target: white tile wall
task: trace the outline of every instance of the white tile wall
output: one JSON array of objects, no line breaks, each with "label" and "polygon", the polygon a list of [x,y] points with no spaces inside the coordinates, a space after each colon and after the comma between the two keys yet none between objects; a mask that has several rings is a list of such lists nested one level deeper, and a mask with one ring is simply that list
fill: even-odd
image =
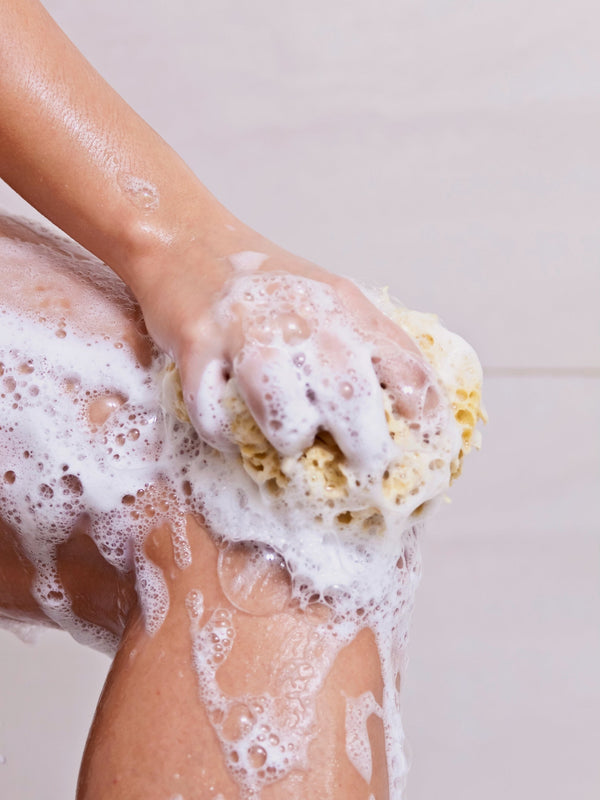
[{"label": "white tile wall", "polygon": [[[406,726],[414,754],[408,800],[526,798],[596,800],[600,789],[597,724],[600,717],[600,445],[600,266],[598,142],[600,138],[598,11],[592,0],[455,2],[398,0],[306,2],[222,0],[117,3],[112,0],[49,0],[47,5],[96,66],[179,151],[220,198],[243,218],[286,246],[336,270],[390,287],[410,306],[436,311],[477,347],[488,370],[485,399],[491,416],[482,453],[473,457],[452,493],[454,503],[433,520],[424,543],[424,578],[417,602],[410,665],[405,681]],[[107,665],[106,659],[51,633],[32,649],[0,633],[0,752],[9,759],[0,769],[0,798],[60,800],[71,797],[86,729]],[[0,187],[0,205],[19,212],[25,207],[6,187]]]},{"label": "white tile wall", "polygon": [[78,645],[61,631],[41,631],[36,644],[24,644],[11,633],[0,631],[0,757],[0,799],[5,800],[74,800],[79,765],[95,707],[110,664],[108,657]]}]

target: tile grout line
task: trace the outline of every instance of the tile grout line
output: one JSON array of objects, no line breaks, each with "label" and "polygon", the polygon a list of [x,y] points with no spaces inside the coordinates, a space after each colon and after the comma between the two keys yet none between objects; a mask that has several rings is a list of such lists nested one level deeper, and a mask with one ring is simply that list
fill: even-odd
[{"label": "tile grout line", "polygon": [[483,367],[484,377],[548,377],[571,378],[590,378],[595,379],[600,378],[600,368],[590,367],[575,368],[567,367]]}]

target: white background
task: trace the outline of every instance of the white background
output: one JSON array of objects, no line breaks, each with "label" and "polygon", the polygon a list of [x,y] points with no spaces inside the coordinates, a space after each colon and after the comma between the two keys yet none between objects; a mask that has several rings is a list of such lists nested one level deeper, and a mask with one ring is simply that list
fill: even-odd
[{"label": "white background", "polygon": [[[597,799],[600,794],[599,724],[600,720],[600,428],[600,232],[600,99],[599,13],[593,0],[427,0],[303,0],[180,0],[119,3],[114,0],[48,0],[47,7],[101,73],[176,148],[213,192],[241,218],[277,242],[331,269],[376,284],[385,284],[410,307],[434,311],[477,347],[486,370],[485,399],[490,416],[482,453],[472,457],[453,493],[454,503],[432,522],[424,544],[424,575],[414,620],[410,665],[404,681],[405,724],[413,755],[407,800]],[[1,632],[0,649],[0,797],[9,800],[67,800],[73,797],[79,758],[109,660],[53,632],[32,648]],[[0,204],[10,211],[34,215],[7,187],[1,186]]]}]

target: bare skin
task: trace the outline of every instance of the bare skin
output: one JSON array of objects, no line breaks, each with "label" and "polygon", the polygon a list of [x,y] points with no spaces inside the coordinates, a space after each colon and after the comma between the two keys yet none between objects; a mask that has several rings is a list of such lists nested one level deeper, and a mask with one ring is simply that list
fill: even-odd
[{"label": "bare skin", "polygon": [[[270,615],[258,617],[238,611],[224,596],[216,573],[217,549],[209,533],[195,518],[188,518],[187,529],[194,553],[192,566],[182,573],[173,563],[169,531],[158,528],[148,539],[148,553],[162,566],[170,589],[170,611],[162,627],[153,637],[147,633],[134,588],[134,575],[120,575],[101,558],[92,540],[85,534],[74,534],[58,556],[61,577],[73,601],[73,608],[81,617],[123,636],[96,711],[83,759],[77,795],[78,800],[130,800],[137,797],[160,800],[175,795],[209,800],[221,792],[227,800],[239,797],[239,788],[228,772],[219,743],[200,698],[192,658],[189,624],[184,598],[191,589],[204,591],[207,617],[216,607],[230,609],[237,633],[235,648],[218,677],[224,691],[235,697],[251,690],[258,694],[278,689],[273,669],[285,654],[286,639],[309,631],[325,610],[316,607],[308,615],[292,607]],[[350,763],[345,752],[345,700],[371,690],[380,703],[382,687],[379,661],[372,635],[367,629],[339,653],[316,698],[317,719],[309,751],[310,767],[307,771],[296,770],[262,790],[261,800],[302,800],[308,796],[331,800],[366,800],[372,794],[377,798],[388,798],[385,752],[381,720],[373,716],[369,724],[374,776],[368,786]],[[19,551],[18,542],[4,526],[0,527],[1,615],[22,621],[50,624],[29,593],[33,569]]]},{"label": "bare skin", "polygon": [[[83,761],[78,794],[79,800],[98,798],[167,797],[180,793],[184,797],[211,798],[221,793],[227,798],[236,798],[240,790],[228,772],[221,755],[220,746],[199,696],[191,657],[189,623],[184,600],[189,591],[201,588],[206,601],[205,617],[217,608],[231,609],[237,638],[231,656],[218,673],[221,688],[233,697],[252,691],[256,694],[278,691],[276,672],[290,636],[300,637],[315,624],[311,616],[290,607],[277,614],[256,617],[234,609],[224,596],[216,574],[217,549],[204,528],[191,518],[188,523],[196,565],[182,574],[172,563],[169,538],[164,531],[155,531],[147,545],[154,559],[163,565],[169,581],[171,611],[161,629],[151,638],[146,632],[138,608],[133,611],[100,702]],[[310,768],[306,771],[295,770],[287,777],[263,789],[262,799],[319,797],[325,800],[366,800],[372,792],[378,799],[387,797],[383,731],[379,719],[371,735],[375,764],[373,784],[368,787],[348,760],[345,751],[344,719],[345,695],[355,697],[370,689],[376,697],[381,695],[381,680],[376,649],[370,633],[366,630],[341,652],[317,696],[317,722],[309,750]]]},{"label": "bare skin", "polygon": [[[181,794],[187,800],[216,798],[220,792],[228,800],[240,797],[240,789],[232,778],[200,694],[192,657],[190,622],[185,602],[190,590],[200,590],[205,598],[202,625],[216,608],[229,610],[237,634],[230,656],[217,672],[220,689],[230,697],[281,691],[281,665],[290,656],[292,644],[305,641],[329,612],[318,604],[303,613],[288,599],[288,576],[277,568],[261,587],[261,615],[243,612],[226,598],[217,571],[218,548],[212,536],[199,519],[187,515],[186,527],[192,550],[192,564],[182,571],[174,564],[170,530],[161,524],[146,539],[146,554],[163,570],[171,601],[165,622],[153,636],[148,635],[136,592],[134,572],[119,572],[104,560],[94,543],[84,514],[56,553],[60,578],[77,616],[112,632],[121,640],[90,733],[81,771],[77,800],[130,800],[137,797],[160,800]],[[316,797],[326,800],[367,800],[372,793],[379,800],[389,797],[381,720],[373,716],[368,724],[373,758],[373,779],[368,786],[345,755],[345,697],[356,697],[370,690],[379,702],[382,690],[380,665],[372,634],[366,628],[334,658],[332,669],[325,670],[314,694],[316,717],[311,733],[308,770],[296,770],[261,791],[262,800]],[[30,591],[35,571],[24,550],[19,535],[0,520],[0,614],[10,619],[51,624]],[[41,296],[32,283],[20,293],[4,292],[0,304],[8,308],[17,296],[35,312],[58,308],[85,331],[86,316],[79,317],[82,291],[90,289],[82,274],[61,275],[57,281]],[[125,297],[106,324],[115,342],[123,342],[141,364],[148,360],[151,344],[140,323],[139,315]],[[10,220],[0,220],[0,237],[49,243],[43,236]],[[106,420],[106,402],[89,404],[87,423],[91,430]],[[6,263],[4,272],[8,275],[20,265]]]}]

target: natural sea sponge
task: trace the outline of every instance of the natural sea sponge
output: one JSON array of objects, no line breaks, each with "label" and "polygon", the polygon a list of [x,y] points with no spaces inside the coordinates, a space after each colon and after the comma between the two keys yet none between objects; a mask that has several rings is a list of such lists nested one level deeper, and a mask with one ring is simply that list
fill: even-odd
[{"label": "natural sea sponge", "polygon": [[434,369],[450,401],[454,417],[461,431],[462,446],[451,466],[451,480],[460,475],[464,456],[473,448],[479,449],[481,445],[481,432],[475,429],[479,421],[487,422],[487,415],[482,405],[482,369],[474,350],[461,338],[445,329],[435,314],[413,311],[396,306],[392,308],[390,315],[417,343],[424,356]]},{"label": "natural sea sponge", "polygon": [[[464,457],[472,448],[480,446],[481,436],[476,428],[478,421],[487,419],[481,404],[482,370],[474,351],[464,340],[444,328],[435,315],[408,310],[391,302],[384,291],[371,298],[417,343],[424,357],[432,367],[445,396],[442,401],[448,404],[450,435],[424,436],[418,420],[406,419],[395,411],[390,395],[383,389],[384,408],[390,436],[396,446],[396,454],[381,477],[381,486],[361,485],[332,435],[326,430],[318,431],[312,443],[298,457],[282,456],[271,444],[260,429],[237,390],[235,380],[230,379],[223,401],[229,421],[231,438],[239,448],[239,458],[246,472],[271,502],[284,493],[305,497],[318,511],[319,505],[326,506],[338,527],[359,526],[373,533],[384,528],[385,508],[406,509],[406,516],[419,516],[427,502],[435,494],[428,489],[435,475],[440,476],[434,482],[442,491],[460,474]],[[163,395],[166,405],[180,420],[189,422],[177,369],[172,362],[165,369]]]}]

